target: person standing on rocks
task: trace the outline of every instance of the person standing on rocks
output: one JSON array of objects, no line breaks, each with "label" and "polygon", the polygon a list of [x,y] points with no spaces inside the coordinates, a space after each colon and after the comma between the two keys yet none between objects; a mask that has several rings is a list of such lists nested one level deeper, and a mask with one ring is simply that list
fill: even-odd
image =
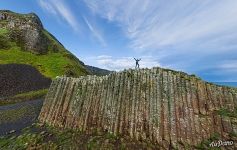
[{"label": "person standing on rocks", "polygon": [[135,62],[136,60],[136,64],[135,68],[139,68],[139,61],[142,59],[138,59],[134,58]]}]

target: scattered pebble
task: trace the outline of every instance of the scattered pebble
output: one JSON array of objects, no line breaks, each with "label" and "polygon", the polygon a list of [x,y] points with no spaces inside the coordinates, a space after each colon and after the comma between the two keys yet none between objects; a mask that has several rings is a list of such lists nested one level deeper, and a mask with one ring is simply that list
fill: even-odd
[{"label": "scattered pebble", "polygon": [[8,133],[10,134],[16,132],[15,130],[12,130]]}]

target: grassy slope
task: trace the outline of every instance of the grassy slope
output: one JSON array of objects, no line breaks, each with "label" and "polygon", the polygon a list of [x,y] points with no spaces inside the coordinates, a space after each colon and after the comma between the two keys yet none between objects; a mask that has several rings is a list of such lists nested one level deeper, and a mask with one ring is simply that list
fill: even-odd
[{"label": "grassy slope", "polygon": [[[7,39],[8,30],[4,29],[0,29],[0,36],[1,40],[0,43],[1,43],[5,44],[1,47],[8,47],[4,49],[0,49],[0,64],[9,64],[13,63],[20,64],[27,64],[31,65],[36,68],[44,75],[47,77],[53,78],[57,76],[66,75],[64,74],[75,76],[86,75],[87,73],[86,69],[79,62],[75,57],[62,46],[46,31],[44,31],[44,33],[50,40],[50,45],[48,48],[49,52],[45,55],[37,55],[30,53],[32,52],[23,51],[13,42],[9,42]],[[58,52],[52,52],[53,47],[56,47],[58,50]]]},{"label": "grassy slope", "polygon": [[0,64],[9,64],[13,63],[20,64],[28,64],[33,66],[37,68],[41,73],[47,77],[53,78],[59,75],[63,75],[65,71],[65,66],[69,64],[71,64],[59,53],[53,53],[45,55],[39,56],[33,54],[29,52],[25,52],[18,49],[18,48],[14,48],[10,50],[1,50],[0,53]]},{"label": "grassy slope", "polygon": [[[0,64],[27,64],[32,66],[39,70],[41,74],[52,79],[57,76],[66,75],[77,77],[79,76],[88,74],[87,70],[84,67],[81,62],[61,45],[50,33],[45,30],[43,32],[45,36],[49,39],[50,44],[48,48],[48,53],[44,55],[37,55],[27,51],[23,51],[15,42],[10,40],[8,36],[10,32],[6,29],[0,27]],[[4,105],[17,102],[34,99],[42,97],[48,92],[45,88],[44,90],[34,91],[29,92],[20,94],[13,97],[7,100],[0,101],[0,105]]]}]

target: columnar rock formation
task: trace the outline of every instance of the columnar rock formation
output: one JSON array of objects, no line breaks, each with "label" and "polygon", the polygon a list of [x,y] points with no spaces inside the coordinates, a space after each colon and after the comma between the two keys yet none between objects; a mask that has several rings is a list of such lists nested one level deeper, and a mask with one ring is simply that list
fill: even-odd
[{"label": "columnar rock formation", "polygon": [[196,145],[202,141],[208,139],[215,133],[219,133],[222,138],[228,137],[228,133],[237,132],[237,121],[226,116],[224,117],[217,111],[221,109],[224,110],[234,111],[237,106],[237,89],[220,86],[205,82],[194,76],[191,76],[181,72],[158,68],[151,69],[127,70],[121,72],[114,72],[107,76],[98,77],[96,76],[86,76],[78,78],[57,77],[52,83],[39,117],[39,121],[55,126],[66,128],[80,129],[86,131],[97,128],[116,134],[128,135],[139,140],[148,140],[156,142],[166,148],[172,147],[179,148],[183,145]]}]

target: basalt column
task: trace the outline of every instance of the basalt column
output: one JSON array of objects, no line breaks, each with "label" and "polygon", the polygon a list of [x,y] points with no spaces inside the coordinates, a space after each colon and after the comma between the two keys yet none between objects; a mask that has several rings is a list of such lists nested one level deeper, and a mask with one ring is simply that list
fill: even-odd
[{"label": "basalt column", "polygon": [[42,123],[46,123],[53,126],[68,128],[79,129],[85,131],[89,131],[96,128],[99,128],[114,134],[127,135],[138,140],[148,140],[157,143],[165,148],[183,148],[184,144],[192,145],[196,145],[218,133],[222,139],[228,138],[229,134],[237,133],[237,122],[235,116],[227,115],[222,115],[223,111],[230,113],[236,111],[237,105],[237,89],[220,86],[205,82],[195,76],[191,76],[185,73],[159,68],[150,69],[127,70],[120,72],[114,72],[109,75],[100,77],[94,76],[85,76],[78,78],[57,77],[52,83],[40,114],[39,119]]}]

